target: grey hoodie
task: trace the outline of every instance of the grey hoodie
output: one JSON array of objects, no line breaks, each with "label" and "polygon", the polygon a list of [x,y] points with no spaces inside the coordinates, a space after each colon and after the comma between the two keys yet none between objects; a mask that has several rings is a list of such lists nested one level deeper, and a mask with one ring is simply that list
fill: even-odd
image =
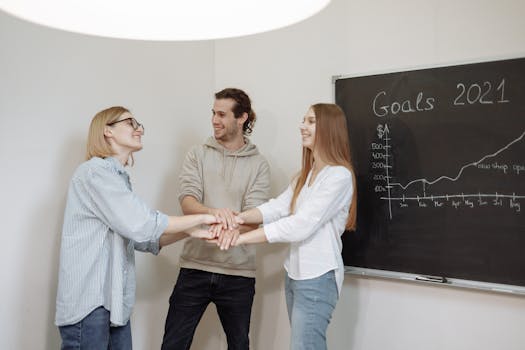
[{"label": "grey hoodie", "polygon": [[[186,196],[192,196],[205,206],[212,208],[229,208],[235,211],[243,211],[257,206],[268,200],[270,189],[270,174],[268,162],[258,151],[255,145],[245,138],[245,145],[236,151],[229,151],[216,141],[214,137],[209,137],[203,145],[195,146],[188,152],[179,178],[180,184],[179,202]],[[251,245],[235,247],[222,252],[216,245],[197,239],[187,239],[180,260],[181,267],[196,269],[217,273],[250,277],[255,277],[255,247]]]}]

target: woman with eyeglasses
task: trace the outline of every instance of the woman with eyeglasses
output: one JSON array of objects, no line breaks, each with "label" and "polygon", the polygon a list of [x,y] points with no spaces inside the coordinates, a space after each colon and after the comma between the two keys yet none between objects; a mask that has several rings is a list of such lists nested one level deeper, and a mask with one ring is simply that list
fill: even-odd
[{"label": "woman with eyeglasses", "polygon": [[62,338],[62,349],[132,349],[130,317],[135,300],[135,250],[157,254],[162,247],[189,236],[209,239],[211,234],[205,229],[199,228],[200,225],[217,223],[221,220],[211,215],[168,216],[151,208],[132,192],[131,184],[125,166],[133,164],[133,153],[142,149],[143,125],[137,122],[128,109],[121,107],[111,107],[96,114],[91,122],[87,144],[86,161],[77,168],[70,182],[65,210],[61,244],[58,287],[56,305],[56,322]]}]

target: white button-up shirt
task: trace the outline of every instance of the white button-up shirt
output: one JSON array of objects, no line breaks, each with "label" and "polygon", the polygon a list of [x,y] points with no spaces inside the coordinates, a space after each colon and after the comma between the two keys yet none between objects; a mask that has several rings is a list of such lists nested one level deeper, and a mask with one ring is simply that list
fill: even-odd
[{"label": "white button-up shirt", "polygon": [[284,265],[289,277],[296,280],[302,280],[318,277],[331,270],[335,270],[336,282],[340,293],[344,276],[344,267],[341,255],[342,245],[341,236],[345,229],[350,203],[354,189],[351,172],[343,166],[325,166],[318,174],[313,184],[308,185],[311,175],[311,171],[297,198],[295,213],[290,213],[290,205],[293,194],[291,185],[281,195],[258,207],[262,214],[265,234],[269,242],[290,242],[289,254]]}]

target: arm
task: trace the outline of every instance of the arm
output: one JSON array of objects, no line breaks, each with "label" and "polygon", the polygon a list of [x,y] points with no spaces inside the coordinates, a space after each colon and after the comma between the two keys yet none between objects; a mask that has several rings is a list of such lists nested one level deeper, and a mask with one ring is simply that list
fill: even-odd
[{"label": "arm", "polygon": [[315,194],[314,198],[297,209],[296,213],[273,222],[255,230],[242,234],[239,238],[233,245],[269,242],[287,242],[300,241],[305,239],[312,234],[322,225],[332,217],[345,203],[350,201],[353,190],[351,177],[346,177],[332,176],[322,183]]},{"label": "arm", "polygon": [[[212,226],[213,237],[219,237],[215,241],[221,250],[229,249],[230,246],[236,246],[243,243],[238,243],[238,240],[246,235],[262,229],[258,229],[259,224],[262,223],[262,214],[258,208],[253,208],[239,214],[235,220],[245,223],[240,225],[240,229],[230,230],[225,230],[220,224]],[[267,240],[263,232],[264,239]],[[259,243],[257,242],[249,242],[252,243]]]},{"label": "arm", "polygon": [[196,225],[197,226],[205,224],[208,225],[213,224],[219,222],[218,218],[212,215],[202,214],[195,215],[173,216],[168,217],[168,225],[164,231],[164,234],[174,234],[182,232],[186,232],[193,236],[198,235],[197,231],[193,229]]},{"label": "arm", "polygon": [[219,225],[224,225],[227,229],[231,230],[238,229],[242,232],[249,231],[253,227],[246,225],[239,225],[235,219],[235,212],[228,208],[210,208],[205,206],[201,203],[195,198],[191,196],[184,196],[181,202],[181,206],[183,213],[187,215],[192,214],[207,214],[219,217],[223,222]]},{"label": "arm", "polygon": [[241,235],[233,245],[237,246],[238,245],[254,243],[263,243],[268,241],[265,234],[264,229],[264,227],[261,227],[243,234]]},{"label": "arm", "polygon": [[203,192],[202,165],[200,159],[202,159],[202,146],[198,146],[189,151],[184,161],[179,178],[179,185],[180,189],[179,200],[184,214],[209,214],[219,216],[224,220],[224,224],[228,226],[229,229],[235,229],[234,212],[227,208],[210,208],[202,204],[204,195]]},{"label": "arm", "polygon": [[182,198],[181,203],[180,201],[182,211],[185,215],[200,214],[211,214],[211,210],[207,207],[200,203],[195,197],[188,195]]},{"label": "arm", "polygon": [[[180,232],[169,233],[166,231],[161,235],[159,243],[160,247],[166,246],[185,238],[189,236],[196,238],[207,239],[212,239],[212,234],[209,230],[203,229],[195,226]],[[209,222],[204,222],[207,224],[211,224],[212,222],[210,219]],[[181,218],[189,217],[190,216],[185,216]],[[216,222],[217,220],[213,221]]]},{"label": "arm", "polygon": [[[178,232],[180,233],[171,234],[163,233],[160,238],[159,243],[159,248],[161,248],[165,246],[167,246],[185,238],[188,237],[188,234],[184,232]],[[134,247],[137,249],[137,246]]]},{"label": "arm", "polygon": [[[227,249],[236,242],[240,234],[256,229],[261,222],[262,224],[262,216],[258,217],[259,210],[254,208],[263,203],[268,199],[270,190],[270,170],[267,161],[262,157],[257,170],[257,171],[242,201],[242,209],[244,213],[250,212],[247,217],[251,221],[241,220],[240,230],[231,230],[227,231],[223,230],[216,230],[215,234],[219,237],[217,243],[220,249]],[[235,222],[238,222],[236,217],[231,219]]]},{"label": "arm", "polygon": [[158,240],[161,235],[168,225],[168,217],[158,211],[152,209],[141,199],[131,191],[126,182],[122,177],[116,174],[109,168],[99,165],[86,170],[86,176],[77,180],[77,189],[84,191],[87,195],[87,200],[84,204],[98,220],[102,221],[106,225],[114,232],[124,237],[136,242],[145,242]]},{"label": "arm", "polygon": [[141,251],[148,251],[156,254],[163,247],[176,242],[189,236],[196,238],[207,239],[213,238],[212,234],[209,230],[197,227],[200,225],[206,224],[207,225],[215,224],[219,222],[219,218],[209,215],[201,214],[199,215],[173,216],[168,216],[168,225],[160,237],[159,241],[142,242],[142,243],[134,242],[135,249]]},{"label": "arm", "polygon": [[[223,250],[228,249],[238,238],[240,234],[254,230],[255,230],[262,221],[262,216],[257,208],[253,208],[244,213],[246,214],[251,221],[247,222],[241,219],[242,225],[236,217],[236,213],[227,208],[219,209],[209,208],[199,203],[194,197],[188,196],[183,199],[181,205],[184,213],[201,213],[199,212],[212,213],[222,221],[211,226],[209,239],[218,238],[215,241],[222,251]],[[228,221],[233,224],[227,225]],[[256,218],[260,216],[260,220]]]},{"label": "arm", "polygon": [[[237,216],[237,220],[246,224],[253,224],[252,230],[256,230],[259,224],[275,221],[284,216],[289,215],[290,203],[293,193],[291,186],[288,186],[287,190],[277,197],[255,208],[249,209],[241,213]],[[220,237],[216,241],[221,250],[228,249],[229,247],[238,245],[237,240],[240,238],[239,235],[233,236],[229,233],[218,230],[216,230],[215,235]],[[264,235],[264,231],[258,231],[257,235]],[[257,236],[257,242],[261,242],[262,237]],[[249,238],[243,238],[243,242],[248,243],[245,240]],[[255,234],[250,232],[250,238]],[[250,241],[249,243],[256,243],[255,241]],[[247,235],[244,232],[241,236]],[[266,241],[266,237],[264,237],[264,241]]]},{"label": "arm", "polygon": [[277,197],[257,207],[261,214],[262,219],[262,223],[267,224],[275,221],[283,217],[290,215],[290,205],[293,194],[292,185],[289,185],[284,192]]},{"label": "arm", "polygon": [[263,221],[263,216],[261,212],[258,208],[253,208],[239,214],[238,217],[243,223],[248,224],[255,224],[260,225]]},{"label": "arm", "polygon": [[303,202],[296,210],[294,214],[264,226],[264,231],[268,242],[295,242],[305,240],[313,234],[323,225],[341,210],[347,209],[352,197],[353,190],[352,175],[346,169],[335,168],[316,187],[315,192],[311,193],[308,201]]}]

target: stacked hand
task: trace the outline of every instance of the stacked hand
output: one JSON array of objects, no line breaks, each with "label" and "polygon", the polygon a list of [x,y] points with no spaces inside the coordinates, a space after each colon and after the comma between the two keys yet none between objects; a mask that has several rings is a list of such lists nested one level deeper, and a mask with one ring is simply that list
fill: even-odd
[{"label": "stacked hand", "polygon": [[210,213],[211,214],[221,219],[221,222],[225,228],[232,230],[238,228],[238,224],[236,218],[237,212],[235,212],[228,208],[219,208],[215,209],[212,209]]},{"label": "stacked hand", "polygon": [[211,229],[214,225],[223,225],[224,221],[221,217],[217,215],[203,214],[202,217],[202,224],[206,225],[210,225],[210,229],[201,228],[198,226],[195,227],[186,231],[191,237],[210,240],[216,237]]},{"label": "stacked hand", "polygon": [[238,213],[231,210],[227,208],[221,209],[213,209],[213,214],[221,219],[221,222],[215,223],[211,225],[209,230],[211,234],[210,242],[216,243],[218,247],[222,250],[228,249],[232,246],[235,246],[238,238],[240,234],[239,225],[243,223],[242,219],[238,218]]}]

